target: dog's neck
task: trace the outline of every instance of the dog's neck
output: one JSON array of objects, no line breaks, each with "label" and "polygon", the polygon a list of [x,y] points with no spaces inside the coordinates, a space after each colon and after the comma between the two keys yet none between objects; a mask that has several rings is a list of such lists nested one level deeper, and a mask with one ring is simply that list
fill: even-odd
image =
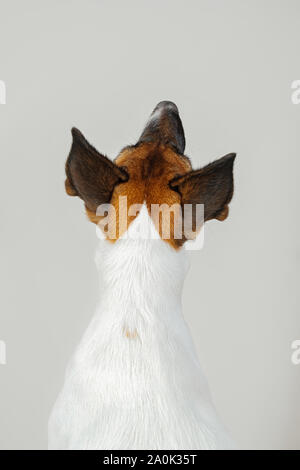
[{"label": "dog's neck", "polygon": [[99,245],[96,256],[96,262],[100,275],[100,284],[102,288],[102,301],[108,302],[122,318],[134,324],[136,317],[146,319],[150,321],[158,318],[163,321],[177,314],[181,314],[181,293],[184,280],[189,264],[185,250],[175,251],[167,242],[162,240],[151,231],[155,229],[146,209],[142,209],[139,215],[129,227],[127,237],[121,239],[114,243],[102,240]]}]

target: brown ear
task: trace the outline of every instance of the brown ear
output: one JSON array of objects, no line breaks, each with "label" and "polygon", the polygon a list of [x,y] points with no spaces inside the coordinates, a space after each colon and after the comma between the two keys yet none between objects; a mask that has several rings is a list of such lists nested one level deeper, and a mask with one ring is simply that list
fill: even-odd
[{"label": "brown ear", "polygon": [[66,191],[70,196],[78,196],[83,199],[88,209],[95,211],[99,205],[110,201],[115,185],[127,181],[129,177],[126,171],[121,167],[119,167],[89,144],[82,134],[78,129],[72,128],[73,143],[65,166],[67,178],[65,183]]},{"label": "brown ear", "polygon": [[229,210],[228,205],[232,198],[233,192],[233,165],[236,154],[231,153],[209,164],[201,169],[190,172],[182,176],[174,178],[170,183],[170,187],[181,194],[182,204],[204,204],[204,220],[206,221],[214,218],[220,220],[226,219]]}]

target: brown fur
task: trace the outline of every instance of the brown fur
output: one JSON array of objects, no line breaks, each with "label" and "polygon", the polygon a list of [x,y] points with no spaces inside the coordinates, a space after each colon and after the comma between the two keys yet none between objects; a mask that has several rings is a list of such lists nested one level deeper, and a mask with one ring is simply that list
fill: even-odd
[{"label": "brown fur", "polygon": [[[188,172],[191,168],[189,161],[185,158],[180,156],[170,148],[166,146],[149,143],[144,143],[136,147],[125,149],[116,159],[116,164],[126,168],[129,175],[128,182],[118,186],[115,190],[111,202],[115,207],[118,216],[119,215],[118,206],[119,196],[127,195],[128,207],[132,204],[142,204],[145,202],[150,214],[152,204],[166,204],[169,206],[176,204],[180,205],[181,201],[179,194],[169,188],[169,181],[173,179],[176,175],[182,175]],[[174,220],[171,219],[170,236],[170,240],[165,240],[177,249],[179,240],[174,240]],[[156,223],[157,229],[162,237],[162,217],[160,217],[159,224]],[[128,225],[133,221],[135,217],[128,217],[127,221]],[[117,238],[123,234],[119,232],[119,227],[117,225]]]}]

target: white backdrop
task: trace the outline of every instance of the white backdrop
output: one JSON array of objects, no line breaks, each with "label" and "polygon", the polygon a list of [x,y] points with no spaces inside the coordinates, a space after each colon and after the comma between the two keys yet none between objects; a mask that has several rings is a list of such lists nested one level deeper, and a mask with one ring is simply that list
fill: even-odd
[{"label": "white backdrop", "polygon": [[295,0],[160,1],[50,0],[0,1],[0,78],[6,85],[6,104],[0,104],[1,280],[0,313],[0,340],[6,343],[7,365],[0,364],[0,448],[5,449],[44,449],[47,444],[47,421],[50,409],[62,384],[65,366],[93,313],[98,296],[96,271],[93,260],[96,243],[95,227],[86,220],[81,202],[64,194],[64,165],[71,143],[70,127],[76,125],[99,150],[114,158],[123,145],[135,142],[148,116],[158,101],[168,99],[178,104],[186,133],[187,152],[196,168],[232,151],[238,152],[235,169],[235,192],[228,221],[208,223],[203,251],[191,253],[192,266],[186,283],[183,300],[185,316],[189,324],[218,409],[224,421],[242,448],[300,448],[299,423],[300,366],[291,363],[291,342],[300,338],[298,273],[299,245],[298,191],[300,166],[299,141],[300,105],[291,103],[292,81],[299,79],[300,3]]}]

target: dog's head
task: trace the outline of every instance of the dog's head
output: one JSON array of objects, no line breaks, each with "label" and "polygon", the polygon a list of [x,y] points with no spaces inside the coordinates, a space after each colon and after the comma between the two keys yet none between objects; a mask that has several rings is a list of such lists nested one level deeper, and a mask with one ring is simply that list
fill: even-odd
[{"label": "dog's head", "polygon": [[[78,196],[84,201],[88,217],[93,222],[100,225],[105,231],[108,239],[115,241],[126,231],[129,225],[138,215],[140,206],[145,204],[160,236],[176,249],[180,248],[186,240],[194,237],[203,222],[212,219],[224,220],[228,215],[228,206],[233,194],[233,166],[235,154],[231,153],[198,170],[193,170],[189,159],[184,155],[185,143],[184,131],[177,107],[173,102],[163,101],[155,107],[137,143],[124,148],[113,162],[89,144],[79,130],[72,128],[73,142],[66,164],[66,192],[72,196]],[[182,236],[178,236],[178,227],[182,228],[185,215],[191,214],[192,228],[181,230]],[[196,221],[196,206],[204,204],[204,216],[201,224]],[[168,214],[170,225],[167,237],[164,232],[164,212]],[[113,234],[107,227],[112,214],[116,221]],[[126,212],[121,211],[120,202],[126,198]],[[159,217],[153,217],[152,207],[165,208],[155,212]],[[100,207],[104,207],[109,218],[105,217]]]}]

